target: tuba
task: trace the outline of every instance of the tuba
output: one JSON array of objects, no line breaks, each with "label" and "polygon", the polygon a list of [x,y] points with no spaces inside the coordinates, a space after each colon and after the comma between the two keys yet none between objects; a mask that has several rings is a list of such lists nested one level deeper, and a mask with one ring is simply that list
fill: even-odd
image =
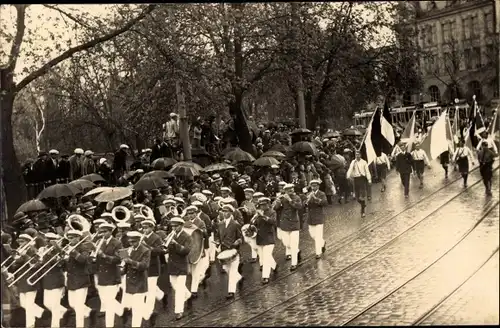
[{"label": "tuba", "polygon": [[111,213],[113,218],[116,223],[129,223],[131,218],[131,212],[127,207],[123,206],[118,206],[114,208],[113,209]]},{"label": "tuba", "polygon": [[73,230],[80,230],[80,231],[89,233],[91,229],[92,225],[86,218],[78,214],[70,214],[66,220],[67,225]]},{"label": "tuba", "polygon": [[133,210],[134,211],[134,215],[136,215],[138,214],[150,219],[153,219],[154,221],[154,213],[152,209],[148,206],[143,204],[135,204]]}]

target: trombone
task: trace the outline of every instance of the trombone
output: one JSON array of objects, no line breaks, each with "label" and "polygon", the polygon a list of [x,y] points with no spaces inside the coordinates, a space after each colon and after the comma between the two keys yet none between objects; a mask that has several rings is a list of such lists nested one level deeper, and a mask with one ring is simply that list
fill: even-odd
[{"label": "trombone", "polygon": [[[61,257],[60,252],[49,259],[40,267],[27,279],[27,283],[31,286],[35,285],[37,283],[54,268],[66,257]],[[87,234],[82,237],[80,241],[73,246],[69,244],[64,247],[61,251],[67,255],[70,253],[86,240],[93,239],[97,233],[92,234]],[[53,250],[55,246],[51,246],[48,250],[44,252],[42,256],[49,254]],[[13,284],[19,280],[24,274],[13,282],[10,284]],[[58,243],[67,238],[65,237],[59,241]]]},{"label": "trombone", "polygon": [[[13,254],[7,257],[1,264],[2,270],[8,270],[15,262],[15,260],[26,253],[27,250],[36,243],[36,239],[33,239],[19,249],[15,250],[15,254]],[[7,265],[6,265],[10,260],[14,260],[12,262]]]}]

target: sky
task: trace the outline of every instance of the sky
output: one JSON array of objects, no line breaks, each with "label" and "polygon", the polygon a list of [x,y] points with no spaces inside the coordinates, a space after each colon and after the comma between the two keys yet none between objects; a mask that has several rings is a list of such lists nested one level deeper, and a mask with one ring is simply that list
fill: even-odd
[{"label": "sky", "polygon": [[[47,8],[42,5],[30,5],[27,10],[26,31],[25,40],[32,40],[32,43],[25,42],[21,50],[21,54],[16,67],[15,78],[17,82],[32,71],[34,67],[39,67],[49,60],[55,57],[68,47],[76,45],[75,39],[77,31],[71,27],[75,25],[66,19],[70,23],[66,23],[62,18],[62,15],[55,10]],[[112,11],[112,5],[56,5],[62,9],[74,13],[86,13],[92,17],[99,17],[103,18]],[[14,30],[16,15],[14,6],[9,5],[1,5],[0,12],[1,29],[12,35]],[[0,38],[0,63],[3,64],[7,62],[5,54],[10,51],[10,45],[6,45],[4,38]],[[372,46],[377,46],[382,44],[387,38],[389,30],[380,32],[378,37],[374,39]],[[51,39],[52,34],[55,40],[61,40],[62,50],[58,50],[55,46],[56,42]]]}]

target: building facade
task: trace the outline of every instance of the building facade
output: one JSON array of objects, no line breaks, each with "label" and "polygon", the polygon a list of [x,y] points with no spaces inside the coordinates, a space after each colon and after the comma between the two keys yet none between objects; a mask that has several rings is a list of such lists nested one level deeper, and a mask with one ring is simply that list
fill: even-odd
[{"label": "building facade", "polygon": [[423,78],[423,89],[420,94],[412,97],[414,102],[421,102],[434,101],[441,103],[452,103],[455,98],[471,100],[474,94],[479,104],[490,107],[497,107],[500,89],[498,78],[500,67],[499,41],[500,29],[500,0],[461,0],[457,1],[415,1],[411,2],[416,11],[416,17],[415,26],[418,31],[418,44],[422,53],[419,65]]}]

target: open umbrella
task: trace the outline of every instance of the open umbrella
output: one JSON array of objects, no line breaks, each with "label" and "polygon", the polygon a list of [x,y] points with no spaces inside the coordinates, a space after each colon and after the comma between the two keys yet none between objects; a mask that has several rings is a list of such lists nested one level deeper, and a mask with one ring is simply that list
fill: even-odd
[{"label": "open umbrella", "polygon": [[104,186],[102,187],[98,187],[94,189],[91,190],[85,194],[84,193],[84,197],[86,197],[96,195],[106,191],[112,190],[113,189],[112,187]]},{"label": "open umbrella", "polygon": [[221,151],[221,154],[224,155],[228,154],[228,153],[233,151],[239,149],[239,147],[228,147]]},{"label": "open umbrella", "polygon": [[278,159],[285,159],[286,157],[287,156],[283,153],[278,151],[270,150],[261,155],[260,157],[272,157]]},{"label": "open umbrella", "polygon": [[199,171],[203,170],[203,167],[197,163],[191,162],[181,161],[183,162],[179,162],[173,165],[173,168],[178,167],[192,167]]},{"label": "open umbrella", "polygon": [[278,165],[280,164],[278,160],[273,157],[261,157],[259,158],[252,163],[256,166],[269,167],[273,165]]},{"label": "open umbrella", "polygon": [[213,157],[204,149],[206,148],[192,148],[191,151],[191,155],[194,157],[204,157],[202,156],[209,157]]},{"label": "open umbrella", "polygon": [[142,178],[134,185],[134,189],[137,190],[150,190],[164,188],[164,187],[168,187],[168,183],[163,179],[159,177],[145,177],[147,178]]},{"label": "open umbrella", "polygon": [[235,167],[229,164],[225,163],[214,163],[216,164],[212,164],[202,169],[204,170],[201,171],[208,173],[217,172],[231,169],[235,169]]},{"label": "open umbrella", "polygon": [[234,163],[247,162],[252,162],[256,159],[249,153],[244,151],[239,148],[236,149],[224,155],[224,158],[230,160]]},{"label": "open umbrella", "polygon": [[154,170],[164,170],[169,168],[178,162],[176,160],[172,158],[162,157],[163,158],[159,158],[154,161],[153,160],[152,166]]},{"label": "open umbrella", "polygon": [[69,185],[71,185],[75,187],[79,190],[83,192],[86,189],[90,189],[95,187],[95,184],[92,182],[88,180],[77,179],[79,180],[70,181]]},{"label": "open umbrella", "polygon": [[313,143],[305,141],[301,141],[292,145],[292,150],[296,153],[303,153],[311,155],[318,155],[318,151],[316,147]]},{"label": "open umbrella", "polygon": [[192,177],[201,175],[200,170],[193,166],[179,165],[181,166],[172,167],[172,169],[168,172],[170,173],[176,175],[174,176],[187,177]]},{"label": "open umbrella", "polygon": [[281,152],[281,153],[285,154],[289,152],[290,151],[290,147],[287,146],[282,144],[274,144],[270,149],[270,150],[275,151]]},{"label": "open umbrella", "polygon": [[345,136],[363,136],[363,135],[359,130],[351,128],[347,128],[349,129],[344,130],[342,134]]},{"label": "open umbrella", "polygon": [[81,192],[76,186],[68,184],[54,184],[42,190],[37,197],[37,199],[41,199],[39,200],[50,198],[70,197],[75,195]]},{"label": "open umbrella", "polygon": [[304,128],[299,128],[297,129],[296,129],[289,134],[292,135],[303,135],[310,134],[313,132],[308,129]]},{"label": "open umbrella", "polygon": [[123,187],[115,187],[110,190],[106,191],[105,191],[99,194],[94,200],[98,202],[114,202],[131,196],[133,192],[133,190],[129,188]]},{"label": "open umbrella", "polygon": [[85,175],[80,178],[79,180],[86,180],[94,183],[97,182],[104,182],[106,181],[101,175],[94,173],[86,175]]},{"label": "open umbrella", "polygon": [[33,199],[24,203],[17,209],[16,213],[20,212],[27,213],[40,211],[48,209],[47,208],[47,206],[41,201],[37,199]]},{"label": "open umbrella", "polygon": [[323,138],[339,138],[341,136],[339,132],[337,131],[330,131],[332,132],[328,132],[323,135]]},{"label": "open umbrella", "polygon": [[159,170],[155,170],[147,173],[142,176],[141,179],[143,179],[149,177],[155,177],[165,179],[173,178],[174,176],[170,173],[166,171]]}]

